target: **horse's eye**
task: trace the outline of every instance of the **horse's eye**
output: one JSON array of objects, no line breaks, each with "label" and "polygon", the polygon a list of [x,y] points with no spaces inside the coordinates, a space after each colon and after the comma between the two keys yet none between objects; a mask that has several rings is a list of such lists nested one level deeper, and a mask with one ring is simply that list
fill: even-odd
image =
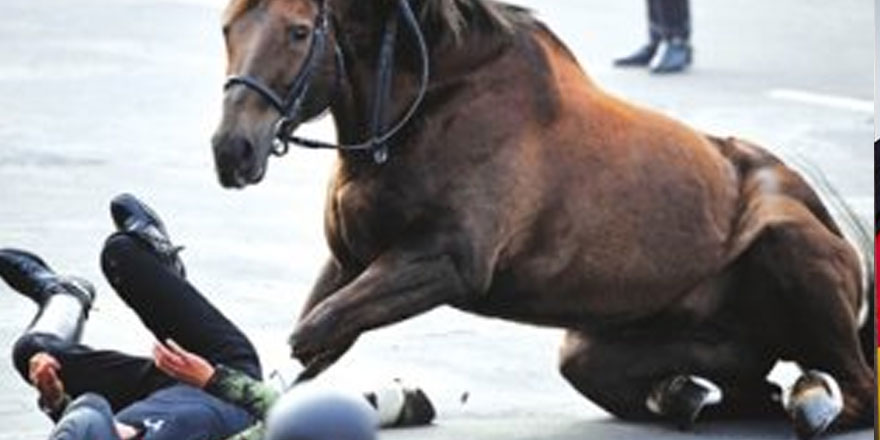
[{"label": "horse's eye", "polygon": [[299,42],[304,40],[308,38],[311,32],[309,26],[303,25],[296,25],[292,27],[290,32],[291,38],[294,42]]}]

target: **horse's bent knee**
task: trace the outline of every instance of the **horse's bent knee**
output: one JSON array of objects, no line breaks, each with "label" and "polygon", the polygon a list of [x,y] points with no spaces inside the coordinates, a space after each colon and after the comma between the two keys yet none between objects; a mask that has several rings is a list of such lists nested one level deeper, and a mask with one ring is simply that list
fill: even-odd
[{"label": "horse's bent knee", "polygon": [[559,366],[559,371],[569,384],[575,388],[579,393],[612,415],[623,420],[632,421],[643,421],[655,419],[657,417],[649,411],[645,403],[646,393],[639,389],[638,381],[623,380],[618,376],[619,372],[586,362],[585,358],[573,353],[563,353]]}]

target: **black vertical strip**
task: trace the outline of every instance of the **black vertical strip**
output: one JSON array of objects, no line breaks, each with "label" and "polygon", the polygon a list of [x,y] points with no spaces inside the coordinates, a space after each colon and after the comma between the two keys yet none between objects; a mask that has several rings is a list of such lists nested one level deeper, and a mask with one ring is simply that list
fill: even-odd
[{"label": "black vertical strip", "polygon": [[[385,26],[385,30],[379,56],[379,62],[371,122],[371,135],[374,140],[378,139],[385,128],[387,105],[391,98],[391,86],[395,56],[395,50],[399,19],[399,9],[395,8],[390,12]],[[374,162],[383,164],[387,159],[387,142],[377,142],[373,147]]]}]

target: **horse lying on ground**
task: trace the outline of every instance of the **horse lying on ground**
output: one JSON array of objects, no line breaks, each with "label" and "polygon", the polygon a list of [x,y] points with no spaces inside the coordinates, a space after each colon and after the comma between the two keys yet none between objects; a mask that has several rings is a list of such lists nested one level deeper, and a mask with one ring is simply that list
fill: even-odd
[{"label": "horse lying on ground", "polygon": [[[223,117],[213,141],[218,175],[223,186],[239,188],[262,181],[270,155],[283,155],[291,145],[340,150],[327,198],[326,233],[332,255],[319,277],[290,342],[294,355],[307,366],[305,377],[317,375],[344,354],[362,332],[404,320],[445,304],[476,314],[568,329],[561,352],[561,373],[583,395],[619,417],[637,420],[662,419],[687,427],[699,414],[732,417],[780,415],[779,391],[765,377],[779,359],[796,361],[805,373],[782,399],[800,437],[809,438],[830,429],[869,425],[873,419],[873,374],[865,351],[874,353],[866,294],[873,282],[870,243],[852,247],[812,186],[768,151],[745,141],[706,135],[657,113],[620,100],[597,87],[548,28],[523,9],[486,0],[232,0],[224,24],[229,62]],[[294,129],[328,109],[336,121],[339,145],[295,137]],[[844,227],[858,224],[850,212]]]}]

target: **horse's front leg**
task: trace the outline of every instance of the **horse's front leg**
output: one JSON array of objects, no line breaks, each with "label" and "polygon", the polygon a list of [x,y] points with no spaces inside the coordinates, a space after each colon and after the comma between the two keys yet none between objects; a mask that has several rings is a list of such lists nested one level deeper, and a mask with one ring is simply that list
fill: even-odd
[{"label": "horse's front leg", "polygon": [[[310,312],[328,297],[336,292],[356,278],[359,272],[345,267],[334,258],[330,257],[323,267],[299,313],[298,321],[303,321],[308,316]],[[356,341],[355,338],[337,345],[332,352],[326,352],[321,357],[322,363],[330,365],[347,352]],[[309,371],[304,371],[301,376],[301,380],[311,378],[314,374]]]},{"label": "horse's front leg", "polygon": [[315,376],[334,363],[362,332],[401,321],[465,296],[465,285],[449,254],[428,252],[418,249],[392,249],[375,260],[354,280],[323,300],[302,318],[290,339],[292,354],[306,366],[301,379]]},{"label": "horse's front leg", "polygon": [[330,257],[324,265],[307,298],[300,312],[299,319],[302,320],[319,304],[325,299],[339,290],[358,276],[359,272],[355,270],[345,267],[334,258]]}]

